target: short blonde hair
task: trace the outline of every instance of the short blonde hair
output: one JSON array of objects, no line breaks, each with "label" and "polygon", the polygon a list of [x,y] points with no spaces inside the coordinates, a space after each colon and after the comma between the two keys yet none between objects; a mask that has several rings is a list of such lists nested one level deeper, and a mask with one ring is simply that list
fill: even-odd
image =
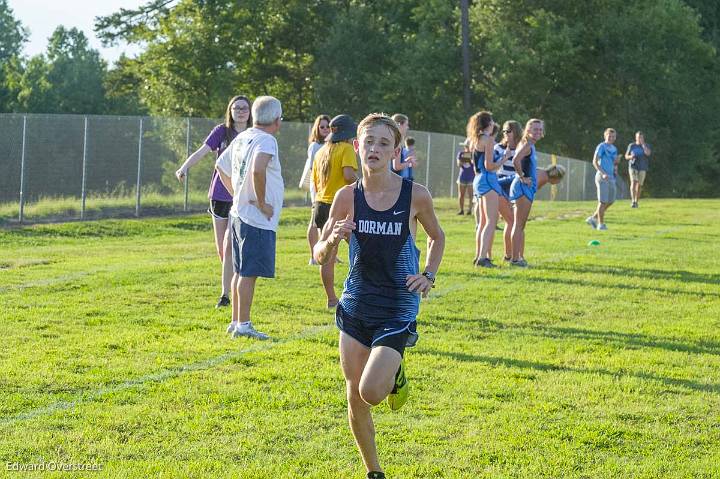
[{"label": "short blonde hair", "polygon": [[371,113],[364,118],[358,125],[357,132],[358,130],[358,138],[369,128],[379,125],[384,125],[391,129],[394,139],[394,148],[396,148],[400,145],[402,138],[398,125],[394,119],[383,113]]}]

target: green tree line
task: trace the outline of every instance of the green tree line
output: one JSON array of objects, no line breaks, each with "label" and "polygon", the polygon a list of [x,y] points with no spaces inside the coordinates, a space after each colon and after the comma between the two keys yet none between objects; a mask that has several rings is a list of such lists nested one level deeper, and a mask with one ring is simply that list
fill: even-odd
[{"label": "green tree line", "polygon": [[[0,108],[4,111],[102,113],[220,117],[230,96],[241,93],[252,97],[269,93],[283,100],[286,120],[311,121],[317,113],[348,113],[358,118],[371,111],[402,112],[409,115],[414,129],[462,134],[468,117],[462,106],[463,89],[459,0],[150,0],[138,9],[124,9],[96,20],[96,32],[108,45],[117,42],[141,45],[142,52],[108,67],[77,30],[59,27],[51,38],[46,55],[23,59],[20,49],[27,35],[4,1],[0,0]],[[620,151],[633,139],[635,130],[643,130],[654,151],[648,191],[655,196],[711,196],[720,188],[720,58],[720,3],[695,0],[487,0],[470,2],[470,81],[472,110],[490,109],[497,120],[544,118],[547,133],[542,150],[589,161],[605,127],[617,128]]]}]

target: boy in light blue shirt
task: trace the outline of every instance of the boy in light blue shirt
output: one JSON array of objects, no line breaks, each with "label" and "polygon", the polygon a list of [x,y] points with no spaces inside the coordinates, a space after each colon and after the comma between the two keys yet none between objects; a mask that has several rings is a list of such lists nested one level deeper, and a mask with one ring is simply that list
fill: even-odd
[{"label": "boy in light blue shirt", "polygon": [[593,158],[593,165],[597,171],[595,177],[595,181],[597,189],[598,203],[596,210],[586,221],[589,225],[595,229],[602,230],[607,230],[604,220],[604,215],[609,206],[615,202],[616,196],[616,186],[617,166],[619,161],[619,157],[617,149],[614,145],[616,138],[616,131],[611,128],[607,128],[604,133],[605,141],[597,146]]}]

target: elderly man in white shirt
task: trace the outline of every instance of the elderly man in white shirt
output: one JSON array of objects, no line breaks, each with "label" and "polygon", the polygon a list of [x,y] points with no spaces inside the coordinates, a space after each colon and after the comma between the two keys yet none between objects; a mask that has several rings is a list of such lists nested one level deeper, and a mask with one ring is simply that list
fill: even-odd
[{"label": "elderly man in white shirt", "polygon": [[280,101],[270,96],[261,96],[254,101],[252,107],[253,126],[238,135],[216,162],[216,168],[224,185],[233,196],[233,204],[230,214],[231,218],[234,276],[232,284],[232,320],[227,330],[233,337],[244,336],[261,340],[268,339],[268,335],[255,330],[250,319],[250,311],[257,277],[273,278],[275,271],[275,255],[276,233],[283,202],[284,188],[277,141],[274,135],[280,130],[282,119],[282,109]]}]

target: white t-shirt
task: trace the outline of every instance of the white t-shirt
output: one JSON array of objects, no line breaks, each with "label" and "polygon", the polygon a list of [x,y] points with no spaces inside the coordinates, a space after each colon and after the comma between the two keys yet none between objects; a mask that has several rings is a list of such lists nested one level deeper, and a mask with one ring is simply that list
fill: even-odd
[{"label": "white t-shirt", "polygon": [[[277,140],[274,136],[256,128],[249,128],[238,135],[218,158],[215,165],[224,173],[232,178],[232,184],[234,191],[233,204],[230,214],[239,218],[244,222],[257,228],[268,230],[277,231],[280,213],[283,205],[284,183],[281,173]],[[266,193],[265,202],[273,206],[273,217],[269,220],[265,217],[256,205],[249,203],[257,199],[254,187],[252,174],[256,158],[261,152],[273,156],[266,169]]]}]

